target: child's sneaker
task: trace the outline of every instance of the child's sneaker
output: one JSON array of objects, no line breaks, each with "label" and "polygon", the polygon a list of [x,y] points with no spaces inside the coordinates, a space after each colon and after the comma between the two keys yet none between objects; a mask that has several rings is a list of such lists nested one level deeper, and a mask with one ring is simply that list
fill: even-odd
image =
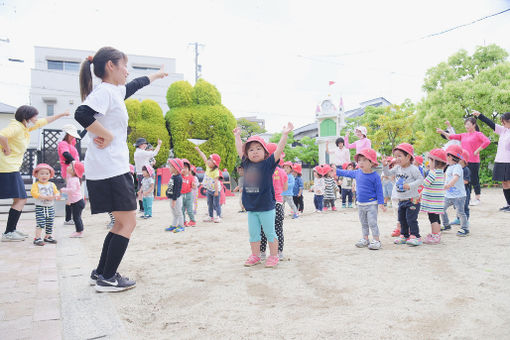
[{"label": "child's sneaker", "polygon": [[417,238],[413,235],[411,235],[409,239],[407,241],[407,245],[412,246],[418,246],[422,245],[422,243],[421,238]]},{"label": "child's sneaker", "polygon": [[344,208],[346,208],[346,204],[344,202],[342,205],[342,208],[346,209]]},{"label": "child's sneaker", "polygon": [[1,242],[11,242],[24,241],[25,239],[25,238],[17,233],[13,232],[8,232],[10,233],[6,233],[2,234]]},{"label": "child's sneaker", "polygon": [[169,228],[165,228],[165,231],[173,231],[178,227],[172,226],[167,227]]},{"label": "child's sneaker", "polygon": [[451,230],[451,225],[445,225],[441,226],[441,231],[446,231]]},{"label": "child's sneaker", "polygon": [[299,216],[296,212],[294,215],[293,213],[292,219],[295,219],[299,217]]},{"label": "child's sneaker", "polygon": [[260,255],[260,259],[261,261],[265,261],[266,259],[266,254],[265,252],[261,252]]},{"label": "child's sneaker", "polygon": [[188,227],[195,227],[196,226],[196,222],[194,221],[189,221],[188,223]]},{"label": "child's sneaker", "polygon": [[35,238],[33,242],[34,245],[40,246],[44,246],[45,244],[45,242],[40,238]]},{"label": "child's sneaker", "polygon": [[337,210],[336,207],[332,207],[332,211],[336,211]]},{"label": "child's sneaker", "polygon": [[436,236],[432,234],[428,234],[425,238],[423,242],[423,243],[428,244],[439,244],[441,239],[440,235],[438,233],[437,236]]},{"label": "child's sneaker", "polygon": [[457,217],[455,220],[450,223],[450,225],[460,225],[460,221]]},{"label": "child's sneaker", "polygon": [[348,208],[353,208],[352,203],[349,203],[348,206]]},{"label": "child's sneaker", "polygon": [[394,240],[394,244],[406,244],[408,240],[408,239],[405,238],[404,235],[400,235],[400,237],[399,237]]},{"label": "child's sneaker", "polygon": [[74,221],[72,220],[68,220],[70,221],[64,221],[64,225],[74,225]]},{"label": "child's sneaker", "polygon": [[252,254],[249,258],[245,261],[244,266],[249,267],[259,264],[261,259],[257,256]]},{"label": "child's sneaker", "polygon": [[325,206],[323,209],[324,212],[327,212],[328,210],[327,206],[326,208]]},{"label": "child's sneaker", "polygon": [[391,236],[394,237],[399,237],[400,235],[400,230],[399,228],[395,228],[392,232]]},{"label": "child's sneaker", "polygon": [[221,223],[222,221],[223,220],[219,217],[215,217],[213,220],[214,223]]},{"label": "child's sneaker", "polygon": [[278,257],[280,261],[283,260],[284,260],[284,256],[282,251],[278,251]]},{"label": "child's sneaker", "polygon": [[469,230],[465,229],[460,229],[457,233],[456,235],[462,237],[468,236],[469,234]]},{"label": "child's sneaker", "polygon": [[96,291],[101,292],[118,292],[130,289],[136,287],[136,282],[126,277],[122,277],[120,274],[116,273],[113,277],[109,279],[105,279],[102,275],[99,275],[95,286]]},{"label": "child's sneaker", "polygon": [[51,235],[49,236],[44,238],[44,242],[46,243],[57,244],[57,240],[55,240]]},{"label": "child's sneaker", "polygon": [[373,250],[379,250],[381,247],[381,242],[376,240],[372,240],[368,246],[368,249]]},{"label": "child's sneaker", "polygon": [[322,213],[322,211],[317,209],[315,212],[318,213]]},{"label": "child's sneaker", "polygon": [[70,237],[71,238],[81,238],[83,237],[83,233],[81,232],[75,232],[71,234]]},{"label": "child's sneaker", "polygon": [[356,247],[360,248],[367,247],[369,245],[369,241],[366,239],[363,238],[359,240],[355,245]]},{"label": "child's sneaker", "polygon": [[173,231],[173,233],[177,233],[185,231],[185,228],[181,226],[182,227],[176,227]]},{"label": "child's sneaker", "polygon": [[108,228],[106,229],[110,229],[114,226],[114,222],[112,220],[111,223],[110,221],[106,227]]},{"label": "child's sneaker", "polygon": [[278,256],[269,256],[266,261],[265,263],[265,267],[268,268],[276,268],[278,264],[279,260]]},{"label": "child's sneaker", "polygon": [[214,220],[212,217],[208,216],[205,218],[204,218],[203,222],[213,222]]},{"label": "child's sneaker", "polygon": [[184,222],[184,227],[188,227],[188,225],[189,227],[188,222]]}]

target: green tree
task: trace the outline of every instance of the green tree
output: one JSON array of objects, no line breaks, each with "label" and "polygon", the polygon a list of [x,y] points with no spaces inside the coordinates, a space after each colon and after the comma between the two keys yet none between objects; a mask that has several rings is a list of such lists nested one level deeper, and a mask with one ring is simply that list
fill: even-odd
[{"label": "green tree", "polygon": [[221,95],[215,87],[201,78],[193,87],[186,81],[174,82],[167,91],[167,98],[170,109],[165,116],[167,128],[170,133],[174,154],[178,158],[186,158],[195,165],[204,167],[205,165],[199,155],[194,148],[196,146],[187,139],[203,139],[208,141],[199,146],[206,155],[214,153],[220,154],[221,160],[220,168],[226,168],[232,173],[237,157],[232,130],[236,127],[236,120],[230,111],[221,104]]},{"label": "green tree", "polygon": [[[417,148],[421,151],[429,150],[446,142],[436,132],[436,128],[445,128],[444,121],[449,120],[458,134],[465,131],[463,119],[471,115],[471,110],[477,110],[491,118],[497,119],[495,112],[507,112],[510,104],[510,80],[508,76],[510,72],[510,63],[504,60],[509,55],[506,51],[495,45],[491,45],[477,48],[471,57],[463,50],[448,59],[448,63],[441,63],[428,71],[425,80],[424,89],[428,94],[418,103],[416,118],[413,128],[415,132],[421,131],[422,137],[417,144]],[[481,159],[480,176],[482,183],[488,183],[490,176],[490,170],[487,165],[494,161],[495,154],[494,145],[481,152]],[[484,124],[480,124],[481,131],[493,141],[497,141],[498,137],[493,131]]]},{"label": "green tree", "polygon": [[[287,143],[284,149],[285,156],[284,161],[290,161],[295,162],[300,161],[307,164],[314,165],[318,164],[318,146],[315,141],[315,140],[309,137],[304,137],[299,140],[295,140],[293,136],[293,131],[288,136]],[[275,133],[271,138],[269,142],[278,143],[281,137],[281,133]]]},{"label": "green tree", "polygon": [[237,126],[239,126],[241,130],[241,139],[244,141],[248,139],[251,136],[266,132],[267,131],[258,124],[259,123],[253,122],[252,122],[244,118],[241,118],[237,119]]},{"label": "green tree", "polygon": [[130,130],[127,143],[130,153],[130,162],[134,164],[133,156],[135,149],[134,144],[138,138],[146,138],[148,142],[156,147],[158,139],[162,139],[162,146],[156,158],[156,167],[163,166],[166,162],[168,157],[170,146],[170,138],[166,126],[162,111],[158,103],[152,100],[145,100],[141,102],[135,99],[128,99],[125,101],[129,117],[129,128]]}]

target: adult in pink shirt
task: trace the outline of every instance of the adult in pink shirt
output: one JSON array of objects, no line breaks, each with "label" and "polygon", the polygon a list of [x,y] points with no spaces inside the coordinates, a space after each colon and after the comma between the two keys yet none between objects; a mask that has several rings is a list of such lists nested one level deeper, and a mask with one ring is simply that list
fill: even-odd
[{"label": "adult in pink shirt", "polygon": [[356,154],[360,153],[363,149],[370,148],[371,148],[371,140],[367,138],[366,139],[367,134],[367,130],[365,126],[360,126],[355,129],[355,135],[360,139],[349,145],[349,134],[346,134],[344,138],[345,146],[346,148],[351,149],[355,148],[356,150]]},{"label": "adult in pink shirt", "polygon": [[487,124],[499,137],[497,151],[493,171],[493,180],[502,182],[504,196],[506,200],[506,206],[505,206],[499,210],[505,212],[510,212],[510,112],[505,113],[500,116],[501,124],[497,124],[477,111],[474,111],[473,114],[478,117],[481,121]]},{"label": "adult in pink shirt", "polygon": [[479,177],[480,159],[479,155],[480,151],[486,148],[490,144],[490,140],[481,132],[476,122],[476,118],[470,117],[465,120],[466,133],[456,134],[450,134],[441,129],[437,129],[436,131],[451,140],[460,140],[462,148],[468,151],[469,155],[468,164],[471,174],[470,187],[473,187],[475,192],[476,198],[471,203],[471,205],[478,205],[480,202],[480,193],[481,193],[479,181]]},{"label": "adult in pink shirt", "polygon": [[[63,140],[59,143],[57,148],[61,170],[61,175],[64,180],[67,176],[67,169],[70,163],[76,160],[76,161],[80,161],[80,157],[78,152],[75,146],[76,144],[76,138],[80,138],[80,137],[75,126],[71,124],[65,124],[62,129],[65,134]],[[68,198],[66,202],[66,213],[65,220],[64,224],[69,225],[74,224],[72,220],[72,212],[71,203]]]}]

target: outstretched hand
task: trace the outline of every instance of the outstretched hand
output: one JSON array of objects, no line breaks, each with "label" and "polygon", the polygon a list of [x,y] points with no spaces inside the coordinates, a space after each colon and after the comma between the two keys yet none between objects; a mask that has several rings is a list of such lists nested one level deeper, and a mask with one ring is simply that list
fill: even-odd
[{"label": "outstretched hand", "polygon": [[441,134],[445,133],[445,131],[439,128],[438,129],[437,127],[436,132]]},{"label": "outstretched hand", "polygon": [[288,135],[294,128],[293,124],[290,122],[289,121],[286,127],[285,125],[282,131],[282,133]]},{"label": "outstretched hand", "polygon": [[158,71],[154,74],[157,79],[161,79],[167,76],[169,75],[167,74],[169,73],[165,72],[164,65],[162,65],[159,71]]},{"label": "outstretched hand", "polygon": [[481,113],[475,110],[473,110],[472,113],[474,116],[478,117]]},{"label": "outstretched hand", "polygon": [[239,127],[235,127],[237,128],[234,128],[232,132],[233,132],[234,136],[240,136],[241,132],[241,129]]}]

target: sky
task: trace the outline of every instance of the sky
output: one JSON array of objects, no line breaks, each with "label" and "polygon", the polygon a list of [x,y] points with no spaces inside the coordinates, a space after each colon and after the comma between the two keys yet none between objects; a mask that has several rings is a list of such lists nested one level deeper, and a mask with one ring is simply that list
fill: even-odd
[{"label": "sky", "polygon": [[[337,106],[341,97],[346,110],[357,108],[360,102],[382,96],[393,103],[401,103],[407,98],[417,103],[424,95],[421,89],[426,71],[462,48],[472,53],[476,47],[495,43],[510,52],[510,11],[494,17],[429,38],[420,38],[455,27],[510,8],[510,0],[447,0],[411,1],[406,0],[366,1],[237,0],[139,1],[102,1],[46,0],[30,1],[0,0],[0,101],[13,107],[29,103],[30,70],[34,65],[34,45],[75,49],[96,50],[103,46],[113,46],[127,53],[176,58],[177,72],[184,74],[184,79],[194,83],[194,49],[189,43],[199,42],[204,45],[200,50],[199,62],[202,66],[202,77],[216,86],[222,95],[222,102],[236,117],[253,116],[265,119],[268,132],[277,132],[290,120],[297,127],[314,122],[316,106],[329,96]],[[21,58],[25,63],[9,62],[8,58]]]}]

